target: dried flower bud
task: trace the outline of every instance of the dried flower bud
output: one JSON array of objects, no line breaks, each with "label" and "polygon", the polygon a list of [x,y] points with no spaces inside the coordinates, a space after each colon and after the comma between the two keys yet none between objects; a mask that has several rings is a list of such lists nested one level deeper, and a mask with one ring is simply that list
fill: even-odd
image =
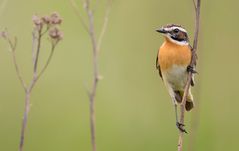
[{"label": "dried flower bud", "polygon": [[63,37],[63,33],[58,29],[60,28],[54,27],[49,30],[49,35],[52,39],[57,40],[61,40]]},{"label": "dried flower bud", "polygon": [[34,15],[32,19],[33,23],[37,26],[42,24],[42,21],[38,16]]},{"label": "dried flower bud", "polygon": [[44,23],[43,22],[41,18],[35,15],[34,15],[32,19],[33,22],[38,30],[41,30],[43,26]]},{"label": "dried flower bud", "polygon": [[55,12],[51,14],[50,19],[51,24],[56,25],[57,24],[61,24],[62,20],[57,12]]},{"label": "dried flower bud", "polygon": [[44,16],[43,18],[42,16],[42,20],[45,24],[49,24],[51,20],[49,16]]}]

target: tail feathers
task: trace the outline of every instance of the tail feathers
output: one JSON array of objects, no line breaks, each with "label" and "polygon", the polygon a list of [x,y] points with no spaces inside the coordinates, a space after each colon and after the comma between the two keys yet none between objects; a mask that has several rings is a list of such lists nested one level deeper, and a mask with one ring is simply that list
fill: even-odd
[{"label": "tail feathers", "polygon": [[[194,102],[190,99],[190,97],[191,99],[190,94],[187,98],[185,106],[186,111],[190,111],[194,106]],[[174,91],[175,95],[175,100],[176,98],[177,103],[180,103],[178,104],[182,103],[182,96],[183,94],[179,91]]]},{"label": "tail feathers", "polygon": [[190,111],[194,106],[194,104],[192,100],[186,100],[186,102],[185,107],[186,111]]},{"label": "tail feathers", "polygon": [[181,91],[174,91],[176,101],[178,102],[176,103],[181,103],[182,101],[182,96],[180,92]]}]

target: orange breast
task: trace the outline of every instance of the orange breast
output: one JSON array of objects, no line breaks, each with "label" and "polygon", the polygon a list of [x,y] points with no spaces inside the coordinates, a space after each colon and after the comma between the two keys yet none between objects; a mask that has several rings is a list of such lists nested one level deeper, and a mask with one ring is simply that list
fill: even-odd
[{"label": "orange breast", "polygon": [[160,67],[161,71],[164,71],[171,68],[174,64],[179,65],[186,66],[190,64],[191,58],[191,51],[189,46],[187,45],[180,45],[173,43],[167,39],[166,40],[160,48],[159,51],[158,55]]}]

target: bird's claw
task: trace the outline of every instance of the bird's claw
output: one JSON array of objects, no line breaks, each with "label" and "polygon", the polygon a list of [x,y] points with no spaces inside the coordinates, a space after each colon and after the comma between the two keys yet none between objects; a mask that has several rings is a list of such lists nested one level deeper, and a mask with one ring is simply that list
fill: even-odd
[{"label": "bird's claw", "polygon": [[176,121],[176,125],[178,129],[182,132],[187,133],[186,129],[184,127],[185,125],[181,123],[177,122]]},{"label": "bird's claw", "polygon": [[195,69],[194,71],[194,66],[193,68],[190,64],[188,67],[187,65],[187,72],[189,72],[194,73],[192,74],[198,73]]}]

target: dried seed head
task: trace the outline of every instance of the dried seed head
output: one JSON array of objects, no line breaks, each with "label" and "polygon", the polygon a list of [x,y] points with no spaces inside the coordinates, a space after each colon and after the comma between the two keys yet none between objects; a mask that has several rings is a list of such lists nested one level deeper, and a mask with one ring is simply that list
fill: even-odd
[{"label": "dried seed head", "polygon": [[57,41],[62,39],[63,38],[63,34],[59,29],[58,27],[54,27],[49,30],[49,35],[51,39],[56,40],[57,40]]},{"label": "dried seed head", "polygon": [[59,24],[57,25],[61,24],[62,20],[57,12],[55,12],[51,14],[50,19],[51,24],[55,25]]},{"label": "dried seed head", "polygon": [[43,23],[40,17],[39,17],[35,15],[32,17],[32,18],[33,23],[37,26],[40,25],[44,24]]},{"label": "dried seed head", "polygon": [[42,29],[44,23],[42,19],[38,16],[34,15],[32,19],[33,22],[37,29],[40,30]]},{"label": "dried seed head", "polygon": [[42,16],[42,20],[45,24],[49,24],[51,20],[49,16],[44,16],[43,18]]},{"label": "dried seed head", "polygon": [[46,16],[40,17],[36,15],[34,15],[32,19],[35,26],[35,28],[33,32],[36,36],[37,39],[38,37],[39,39],[40,35],[44,35],[47,31],[48,33],[51,41],[53,45],[57,44],[63,37],[63,34],[58,27],[61,24],[62,20],[58,13],[55,12],[48,16]]}]

